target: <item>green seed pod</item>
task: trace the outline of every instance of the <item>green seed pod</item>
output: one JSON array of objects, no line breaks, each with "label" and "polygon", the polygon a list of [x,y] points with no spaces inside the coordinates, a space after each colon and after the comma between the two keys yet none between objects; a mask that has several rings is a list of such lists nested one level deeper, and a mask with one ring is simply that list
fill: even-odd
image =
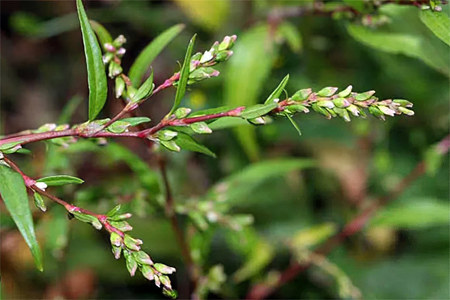
[{"label": "green seed pod", "polygon": [[44,212],[48,209],[47,208],[43,199],[41,195],[40,194],[35,192],[34,195],[34,202],[35,206],[43,212]]}]

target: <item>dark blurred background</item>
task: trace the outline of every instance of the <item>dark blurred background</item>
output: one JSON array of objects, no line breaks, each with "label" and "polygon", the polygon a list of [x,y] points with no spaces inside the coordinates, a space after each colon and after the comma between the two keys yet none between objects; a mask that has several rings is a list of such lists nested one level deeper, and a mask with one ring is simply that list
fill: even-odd
[{"label": "dark blurred background", "polygon": [[[270,177],[252,186],[239,186],[243,191],[229,204],[233,213],[253,214],[254,226],[238,232],[219,226],[211,228],[205,242],[210,246],[202,262],[204,270],[217,264],[223,265],[227,280],[220,289],[210,294],[211,298],[242,298],[253,283],[260,282],[286,267],[292,257],[316,246],[375,199],[391,190],[424,158],[430,166],[425,174],[410,184],[401,195],[380,211],[363,230],[335,249],[328,257],[329,265],[313,267],[277,291],[272,297],[307,299],[352,298],[379,299],[449,299],[449,171],[448,156],[437,158],[432,147],[449,133],[449,54],[447,46],[433,35],[420,21],[417,7],[388,5],[379,13],[390,21],[374,30],[387,36],[359,35],[350,29],[361,22],[341,16],[303,15],[274,20],[271,16],[278,10],[310,5],[311,1],[178,1],[85,1],[88,16],[104,25],[114,37],[122,33],[127,39],[123,65],[126,72],[143,47],[163,31],[174,24],[185,23],[187,28],[152,63],[156,85],[161,83],[179,69],[189,38],[198,32],[195,49],[202,52],[226,35],[236,34],[238,38],[233,58],[219,67],[222,76],[192,86],[183,104],[196,110],[224,105],[250,105],[263,102],[286,74],[290,74],[289,95],[299,89],[311,87],[316,91],[326,86],[345,87],[351,83],[356,91],[376,90],[379,98],[404,98],[414,103],[415,116],[389,118],[384,122],[371,117],[347,123],[340,119],[328,120],[314,113],[295,116],[303,134],[299,137],[288,121],[282,118],[262,127],[243,126],[232,130],[222,130],[198,139],[216,153],[217,159],[187,152],[169,155],[169,173],[177,203],[203,197],[215,183],[249,166],[269,159],[312,158],[318,161],[318,167]],[[56,122],[81,123],[87,119],[87,83],[82,41],[74,1],[1,1],[1,109],[0,134],[8,134]],[[162,297],[156,288],[141,277],[130,278],[122,260],[116,262],[111,254],[107,235],[79,222],[68,220],[64,211],[52,205],[46,215],[34,210],[38,238],[45,253],[45,269],[42,274],[35,270],[27,248],[1,204],[1,259],[2,291],[4,298],[31,299],[49,298],[144,299]],[[120,141],[120,150],[97,149],[91,145],[70,150],[49,149],[42,143],[30,145],[33,155],[18,157],[18,161],[29,174],[36,177],[52,174],[73,174],[87,181],[81,187],[57,189],[59,196],[95,211],[105,212],[116,203],[125,203],[135,215],[132,220],[134,235],[142,239],[152,258],[178,268],[172,284],[186,297],[186,271],[169,225],[157,204],[161,192],[146,189],[145,174],[130,171],[136,159],[122,148],[127,148],[142,158],[146,156],[146,148],[137,141]],[[167,89],[142,106],[139,113],[157,122],[171,107],[176,89]],[[390,43],[389,34],[406,35],[423,47],[416,51],[408,44]],[[101,117],[113,116],[122,108],[111,92]],[[247,244],[233,241],[233,236],[252,241]],[[373,46],[364,37],[379,41]]]}]

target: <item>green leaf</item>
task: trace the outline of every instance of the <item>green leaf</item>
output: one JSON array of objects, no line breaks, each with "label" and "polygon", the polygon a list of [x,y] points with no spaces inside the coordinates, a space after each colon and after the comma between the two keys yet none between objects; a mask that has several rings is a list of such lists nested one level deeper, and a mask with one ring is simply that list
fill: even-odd
[{"label": "green leaf", "polygon": [[112,38],[110,34],[104,26],[103,26],[99,23],[93,20],[90,20],[90,24],[92,28],[95,32],[96,33],[102,47],[103,48],[106,43],[112,43]]},{"label": "green leaf", "polygon": [[151,120],[150,118],[146,117],[131,117],[129,118],[125,118],[120,120],[124,122],[131,124],[128,126],[135,126],[143,123],[150,122]]},{"label": "green leaf", "polygon": [[185,93],[188,79],[189,79],[190,65],[190,61],[195,41],[196,35],[194,35],[191,39],[188,46],[185,57],[182,67],[180,71],[180,78],[178,82],[174,105],[173,106],[169,113],[170,116],[177,108],[178,108]]},{"label": "green leaf", "polygon": [[121,204],[117,205],[109,211],[107,212],[106,216],[111,217],[115,216],[119,211],[121,209],[121,205],[119,205]]},{"label": "green leaf", "polygon": [[278,32],[277,32],[282,38],[286,40],[287,43],[293,52],[299,53],[301,51],[303,42],[302,41],[302,37],[299,31],[292,23],[286,21],[284,22],[278,26]]},{"label": "green leaf", "polygon": [[428,65],[448,76],[450,73],[447,57],[447,53],[445,53],[438,47],[437,47],[428,40],[420,36],[420,34],[415,34],[398,32],[374,30],[361,25],[349,24],[347,28],[350,35],[360,42],[378,50],[394,54],[401,54],[422,60]]},{"label": "green leaf", "polygon": [[[226,65],[224,84],[225,88],[225,100],[224,104],[233,107],[244,106],[248,107],[260,103],[259,98],[267,82],[272,67],[277,56],[278,49],[278,45],[274,44],[274,40],[271,36],[269,27],[265,25],[259,25],[251,28],[239,36],[239,41],[233,49],[234,53],[232,58]],[[234,132],[248,157],[252,160],[258,160],[260,155],[256,137],[255,128],[252,126],[243,126],[235,128]]]},{"label": "green leaf", "polygon": [[73,97],[68,100],[59,116],[57,123],[58,124],[68,123],[70,122],[71,118],[75,111],[81,103],[83,101],[83,97],[79,95],[74,95]]},{"label": "green leaf", "polygon": [[370,226],[384,226],[407,229],[414,229],[427,228],[435,226],[449,226],[450,220],[449,211],[450,207],[448,202],[435,199],[426,198],[424,199],[413,199],[401,204],[394,204],[384,209],[374,216],[370,223]]},{"label": "green leaf", "polygon": [[208,124],[208,125],[212,131],[217,130],[240,126],[238,127],[240,127],[239,131],[240,130],[246,126],[251,128],[251,126],[248,121],[245,120],[240,118],[234,117],[224,117],[219,119],[218,119]]},{"label": "green leaf", "polygon": [[7,143],[0,145],[0,151],[3,151],[13,148],[18,145],[22,143],[24,141],[18,141],[14,142]]},{"label": "green leaf", "polygon": [[251,119],[266,115],[268,113],[274,109],[278,106],[278,105],[279,104],[271,102],[273,103],[265,104],[258,104],[247,108],[242,112],[240,116],[243,118],[247,119]]},{"label": "green leaf", "polygon": [[233,109],[235,107],[227,106],[220,106],[222,107],[211,108],[193,112],[189,115],[190,117],[206,115],[220,113],[229,111]]},{"label": "green leaf", "polygon": [[274,102],[274,100],[279,98],[285,87],[289,79],[289,74],[285,76],[277,87],[269,96],[265,102],[265,104],[269,104]]},{"label": "green leaf", "polygon": [[210,190],[211,194],[218,193],[223,193],[222,190],[227,190],[224,194],[227,203],[232,203],[236,205],[254,189],[264,182],[264,181],[274,177],[279,177],[289,172],[296,170],[301,170],[307,168],[315,167],[316,165],[315,161],[308,159],[303,159],[286,158],[282,159],[267,160],[258,163],[254,163],[238,172],[224,179],[218,183]]},{"label": "green leaf", "polygon": [[422,10],[420,13],[420,19],[435,35],[449,46],[450,46],[450,18],[446,14],[442,12],[438,12],[430,10]]},{"label": "green leaf", "polygon": [[129,76],[134,86],[138,86],[141,81],[147,70],[150,66],[153,61],[164,48],[186,27],[182,24],[178,24],[173,26],[166,30],[157,37],[149,44],[144,48],[130,68]]},{"label": "green leaf", "polygon": [[93,120],[99,113],[102,109],[106,101],[107,95],[107,83],[105,69],[102,59],[102,52],[100,48],[94,32],[91,27],[81,0],[77,0],[77,8],[82,34],[85,53],[88,77],[89,95],[89,120]]},{"label": "green leaf", "polygon": [[215,1],[205,0],[188,1],[180,0],[176,0],[174,1],[181,10],[193,23],[202,27],[202,29],[213,32],[217,32],[221,27],[229,14],[230,10],[232,6],[232,1],[228,0]]},{"label": "green leaf", "polygon": [[42,254],[36,239],[31,212],[28,203],[28,199],[24,182],[20,174],[12,170],[8,167],[0,164],[0,193],[5,205],[18,228],[30,249],[37,267],[41,271],[43,271]]},{"label": "green leaf", "polygon": [[67,217],[67,212],[62,206],[56,206],[52,208],[50,213],[52,218],[45,220],[45,234],[46,240],[45,247],[51,251],[52,255],[56,258],[61,258],[63,254],[62,250],[68,245],[69,221]]},{"label": "green leaf", "polygon": [[190,136],[184,133],[180,132],[178,132],[178,134],[175,140],[177,144],[181,147],[181,149],[197,152],[205,154],[215,158],[217,156],[212,151],[205,146],[200,144],[194,139]]},{"label": "green leaf", "polygon": [[54,176],[50,176],[41,178],[36,181],[39,182],[43,182],[47,184],[49,186],[58,186],[68,184],[80,184],[84,182],[82,179],[76,177],[65,175],[56,175]]},{"label": "green leaf", "polygon": [[149,96],[152,92],[154,88],[153,77],[153,70],[150,75],[145,82],[141,85],[137,91],[133,96],[131,99],[132,102],[137,102]]},{"label": "green leaf", "polygon": [[292,118],[289,114],[285,114],[285,115],[291,123],[296,130],[300,137],[302,135],[301,131],[298,125]]}]

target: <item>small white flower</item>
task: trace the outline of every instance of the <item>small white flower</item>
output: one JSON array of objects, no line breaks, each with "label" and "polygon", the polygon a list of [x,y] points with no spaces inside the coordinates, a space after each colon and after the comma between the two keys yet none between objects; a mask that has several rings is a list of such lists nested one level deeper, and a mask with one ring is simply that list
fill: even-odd
[{"label": "small white flower", "polygon": [[212,51],[205,51],[200,60],[200,63],[204,63],[209,61],[213,58]]},{"label": "small white flower", "polygon": [[46,187],[47,189],[47,184],[43,182],[36,182],[35,185],[37,187],[40,189],[45,191]]}]

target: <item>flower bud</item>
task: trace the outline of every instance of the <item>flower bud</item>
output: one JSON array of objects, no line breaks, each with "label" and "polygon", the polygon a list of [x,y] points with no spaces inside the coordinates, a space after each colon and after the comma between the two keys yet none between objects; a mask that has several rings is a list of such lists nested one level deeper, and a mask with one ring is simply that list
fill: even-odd
[{"label": "flower bud", "polygon": [[357,106],[356,106],[352,104],[346,108],[352,115],[358,117],[360,113],[360,111]]},{"label": "flower bud", "polygon": [[146,278],[151,281],[154,280],[155,273],[154,272],[153,268],[145,264],[141,266],[141,269],[142,275]]},{"label": "flower bud", "polygon": [[352,89],[352,85],[349,85],[347,88],[338,93],[338,96],[344,98],[348,97],[351,93]]},{"label": "flower bud", "polygon": [[117,50],[116,49],[111,43],[105,43],[104,45],[104,49],[108,52],[113,53]]},{"label": "flower bud", "polygon": [[45,191],[46,187],[47,189],[47,184],[43,182],[37,182],[36,181],[35,186],[41,190]]},{"label": "flower bud", "polygon": [[213,58],[213,53],[212,55],[211,51],[205,51],[200,60],[201,65],[202,64],[208,62]]},{"label": "flower bud", "polygon": [[174,113],[177,119],[181,119],[186,117],[191,113],[191,109],[189,108],[188,108],[181,107],[177,109]]},{"label": "flower bud", "polygon": [[113,42],[112,44],[117,48],[121,47],[125,42],[126,44],[126,39],[123,35],[119,35]]},{"label": "flower bud", "polygon": [[115,258],[115,259],[119,259],[121,254],[122,248],[123,247],[119,246],[112,245],[112,252]]},{"label": "flower bud", "polygon": [[112,232],[110,236],[110,241],[113,246],[120,247],[122,244],[122,237],[118,234],[114,232]]},{"label": "flower bud", "polygon": [[220,51],[216,56],[215,61],[218,62],[222,62],[227,60],[233,55],[233,51],[231,50],[227,50],[229,51]]},{"label": "flower bud", "polygon": [[130,231],[134,228],[127,222],[125,221],[121,221],[117,222],[113,221],[109,223],[114,227],[123,232]]},{"label": "flower bud", "polygon": [[323,97],[329,97],[333,95],[338,89],[337,87],[326,87],[317,92],[317,94],[318,96]]},{"label": "flower bud", "polygon": [[172,289],[171,282],[168,276],[164,275],[160,275],[158,276],[160,281],[166,288],[171,289]]},{"label": "flower bud", "polygon": [[130,236],[126,234],[125,233],[124,239],[124,243],[127,248],[131,250],[138,251],[140,251],[140,246],[142,243],[142,241],[138,239],[135,239]]},{"label": "flower bud", "polygon": [[109,73],[108,73],[110,78],[113,78],[121,74],[123,70],[121,66],[115,62],[113,60],[109,65],[109,70],[108,68]]},{"label": "flower bud", "polygon": [[149,255],[146,253],[142,251],[138,251],[140,252],[135,252],[133,253],[135,260],[141,264],[146,265],[152,265],[154,264]]},{"label": "flower bud", "polygon": [[103,55],[102,59],[104,64],[106,65],[107,64],[114,58],[114,54],[109,52],[110,53],[105,53],[107,54]]},{"label": "flower bud", "polygon": [[164,264],[160,263],[155,263],[154,266],[155,269],[161,273],[166,274],[171,274],[177,271],[176,270],[176,269],[172,267],[170,267]]},{"label": "flower bud", "polygon": [[160,144],[169,150],[177,152],[178,152],[182,149],[172,140],[168,141],[160,140]]},{"label": "flower bud", "polygon": [[170,130],[162,130],[158,132],[158,136],[161,140],[168,141],[172,140],[174,138],[178,135],[178,132]]},{"label": "flower bud", "polygon": [[368,107],[369,113],[370,113],[374,116],[380,118],[381,120],[385,120],[384,114],[383,113],[380,109],[373,105],[372,105]]},{"label": "flower bud", "polygon": [[410,101],[402,99],[394,99],[393,102],[398,104],[403,107],[407,107],[409,108],[413,107],[413,105]]},{"label": "flower bud", "polygon": [[47,208],[43,199],[41,195],[35,192],[34,195],[34,202],[35,206],[43,212],[44,212],[48,209]]},{"label": "flower bud", "polygon": [[388,115],[393,117],[395,115],[395,111],[386,106],[380,105],[378,105],[378,108],[383,114]]},{"label": "flower bud", "polygon": [[264,118],[262,117],[256,117],[258,118],[248,119],[246,120],[252,124],[257,125],[262,125],[266,124],[266,122]]},{"label": "flower bud", "polygon": [[368,91],[363,93],[356,94],[354,98],[358,101],[363,101],[367,100],[372,97],[375,93],[375,91],[374,90],[370,90],[372,91]]},{"label": "flower bud", "polygon": [[172,289],[168,289],[165,287],[163,287],[162,293],[166,296],[173,299],[176,299],[178,295],[176,291]]},{"label": "flower bud", "polygon": [[331,109],[335,107],[334,103],[332,102],[334,101],[324,100],[320,100],[322,101],[318,101],[317,104],[318,106],[327,108]]},{"label": "flower bud", "polygon": [[195,132],[201,134],[207,134],[212,133],[212,131],[205,122],[198,122],[190,125],[190,128]]},{"label": "flower bud", "polygon": [[398,109],[400,112],[409,116],[413,116],[414,115],[414,111],[411,110],[404,107],[399,107]]},{"label": "flower bud", "polygon": [[116,56],[117,54],[120,58],[121,57],[126,53],[126,49],[122,47],[120,48],[116,51]]},{"label": "flower bud", "polygon": [[126,262],[126,265],[127,269],[132,277],[134,276],[138,266],[136,261],[135,261],[133,256],[129,251],[125,250],[123,252]]},{"label": "flower bud", "polygon": [[298,90],[291,98],[292,100],[297,101],[302,101],[307,99],[308,97],[312,92],[313,91],[310,88],[306,89]]},{"label": "flower bud", "polygon": [[225,36],[222,42],[219,44],[218,49],[219,51],[226,50],[231,49],[229,48],[233,47],[235,40],[236,42],[237,36],[235,35],[231,36]]},{"label": "flower bud", "polygon": [[98,230],[101,230],[103,226],[102,226],[101,222],[97,219],[96,219],[91,222],[91,223],[94,228]]},{"label": "flower bud", "polygon": [[350,102],[344,98],[337,98],[333,100],[334,105],[339,108],[344,108],[349,106],[350,104]]},{"label": "flower bud", "polygon": [[124,80],[120,77],[116,77],[115,82],[115,96],[116,98],[120,98],[123,93],[123,92],[125,88],[125,84]]}]

